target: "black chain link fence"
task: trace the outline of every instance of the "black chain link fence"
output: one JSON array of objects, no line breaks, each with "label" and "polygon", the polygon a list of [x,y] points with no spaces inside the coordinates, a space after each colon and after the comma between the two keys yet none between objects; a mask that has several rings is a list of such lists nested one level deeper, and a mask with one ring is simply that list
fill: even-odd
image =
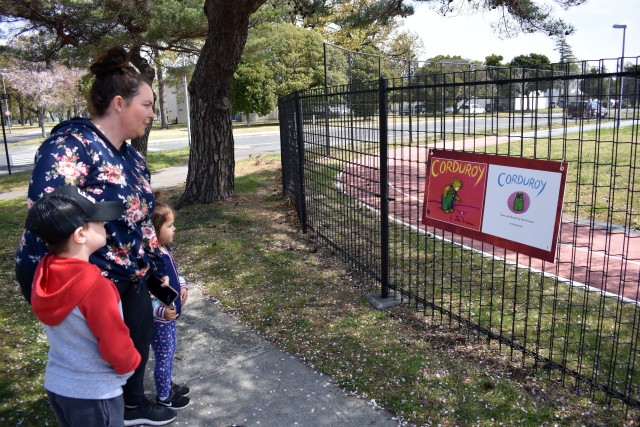
[{"label": "black chain link fence", "polygon": [[[430,69],[405,67],[403,77],[364,79],[342,78],[341,84],[294,93],[279,100],[284,194],[294,202],[302,227],[330,245],[367,280],[378,285],[382,294],[398,296],[424,314],[439,318],[444,323],[465,328],[472,335],[488,337],[490,344],[533,367],[597,399],[630,407],[640,407],[640,307],[637,302],[640,271],[640,165],[638,146],[640,99],[638,58],[625,58],[625,72],[619,70],[620,60],[555,65],[549,70],[468,67],[454,71],[429,63]],[[432,148],[569,162],[558,248],[554,263],[549,263],[421,224],[427,150]],[[366,70],[378,72],[374,57],[340,58],[335,53],[327,56],[329,63],[340,63],[354,74],[359,60],[371,65]],[[327,82],[335,82],[337,74],[328,71]]]}]

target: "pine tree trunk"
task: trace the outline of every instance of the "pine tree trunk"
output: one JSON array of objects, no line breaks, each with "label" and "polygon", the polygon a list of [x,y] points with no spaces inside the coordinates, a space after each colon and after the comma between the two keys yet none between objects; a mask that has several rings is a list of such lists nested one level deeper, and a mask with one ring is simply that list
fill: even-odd
[{"label": "pine tree trunk", "polygon": [[233,195],[234,179],[234,144],[231,117],[231,86],[233,77],[246,43],[250,16],[267,0],[245,0],[232,2],[225,0],[206,0],[204,9],[209,23],[208,35],[195,68],[194,74],[188,88],[190,96],[190,111],[192,139],[187,178],[185,190],[177,205],[204,204],[225,199]]}]

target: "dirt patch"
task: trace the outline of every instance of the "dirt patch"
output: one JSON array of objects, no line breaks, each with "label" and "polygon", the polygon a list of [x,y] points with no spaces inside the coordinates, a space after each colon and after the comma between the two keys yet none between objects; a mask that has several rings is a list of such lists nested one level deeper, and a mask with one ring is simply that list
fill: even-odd
[{"label": "dirt patch", "polygon": [[253,156],[249,155],[249,161],[245,161],[236,163],[235,168],[235,176],[242,176],[253,173],[256,173],[267,170],[275,170],[280,168],[281,163],[280,158],[270,156],[266,157],[260,156]]}]

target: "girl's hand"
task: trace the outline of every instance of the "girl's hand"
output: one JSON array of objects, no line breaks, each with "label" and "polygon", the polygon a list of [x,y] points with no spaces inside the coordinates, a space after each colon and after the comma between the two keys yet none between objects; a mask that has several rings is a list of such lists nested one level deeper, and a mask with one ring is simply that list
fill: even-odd
[{"label": "girl's hand", "polygon": [[163,316],[165,320],[167,320],[171,321],[176,319],[177,315],[176,307],[172,305],[170,306],[166,306],[164,311],[164,315]]},{"label": "girl's hand", "polygon": [[180,295],[181,303],[183,306],[186,302],[188,298],[188,290],[186,287],[182,287],[180,290]]}]

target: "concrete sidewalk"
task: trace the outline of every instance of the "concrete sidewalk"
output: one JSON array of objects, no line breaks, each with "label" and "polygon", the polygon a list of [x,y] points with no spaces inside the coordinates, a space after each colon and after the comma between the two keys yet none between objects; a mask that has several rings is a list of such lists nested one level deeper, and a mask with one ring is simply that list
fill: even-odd
[{"label": "concrete sidewalk", "polygon": [[[189,299],[178,322],[178,348],[174,364],[174,378],[178,383],[187,385],[191,390],[191,405],[179,411],[173,425],[204,426],[218,427],[229,426],[257,426],[272,427],[295,426],[357,427],[364,426],[397,426],[402,424],[387,412],[377,407],[374,402],[349,396],[330,378],[315,371],[296,357],[281,351],[255,333],[248,330],[222,311],[212,299],[205,297],[196,285],[190,284]],[[147,367],[146,386],[149,398],[155,398],[155,390],[152,376],[153,362],[153,352]]]},{"label": "concrete sidewalk", "polygon": [[[184,315],[178,322],[178,347],[174,367],[175,382],[187,384],[191,389],[191,406],[179,411],[175,425],[222,427],[227,426],[258,426],[269,427],[302,426],[352,427],[367,426],[396,426],[400,423],[389,413],[378,408],[372,402],[347,395],[328,377],[316,372],[296,357],[279,350],[256,334],[246,329],[220,310],[215,301],[203,295],[198,286],[190,285],[189,299],[184,309]],[[185,183],[187,169],[185,165],[164,169],[152,175],[152,187],[157,190]],[[146,387],[150,397],[155,399],[155,389],[152,377],[153,361],[152,355],[147,367]]]},{"label": "concrete sidewalk", "polygon": [[[222,311],[213,299],[206,297],[196,284],[189,284],[189,298],[178,324],[178,346],[174,366],[174,380],[191,388],[191,406],[179,411],[173,425],[212,427],[241,426],[280,427],[288,426],[321,427],[399,426],[401,422],[372,402],[347,395],[332,379],[315,371],[296,357],[281,351],[255,333],[248,330]],[[185,165],[163,169],[152,175],[152,187],[157,190],[185,183],[187,169]],[[155,388],[152,374],[154,360],[152,351],[147,367],[146,391],[150,399],[155,399]],[[0,193],[0,199],[27,198],[25,189]]]},{"label": "concrete sidewalk", "polygon": [[[175,166],[160,170],[152,174],[151,184],[155,191],[186,183],[187,168],[188,170],[187,164],[183,165]],[[26,202],[26,188],[2,192],[0,192],[0,200],[6,200],[24,198]],[[31,167],[22,169],[25,170],[29,170],[33,167]]]}]

